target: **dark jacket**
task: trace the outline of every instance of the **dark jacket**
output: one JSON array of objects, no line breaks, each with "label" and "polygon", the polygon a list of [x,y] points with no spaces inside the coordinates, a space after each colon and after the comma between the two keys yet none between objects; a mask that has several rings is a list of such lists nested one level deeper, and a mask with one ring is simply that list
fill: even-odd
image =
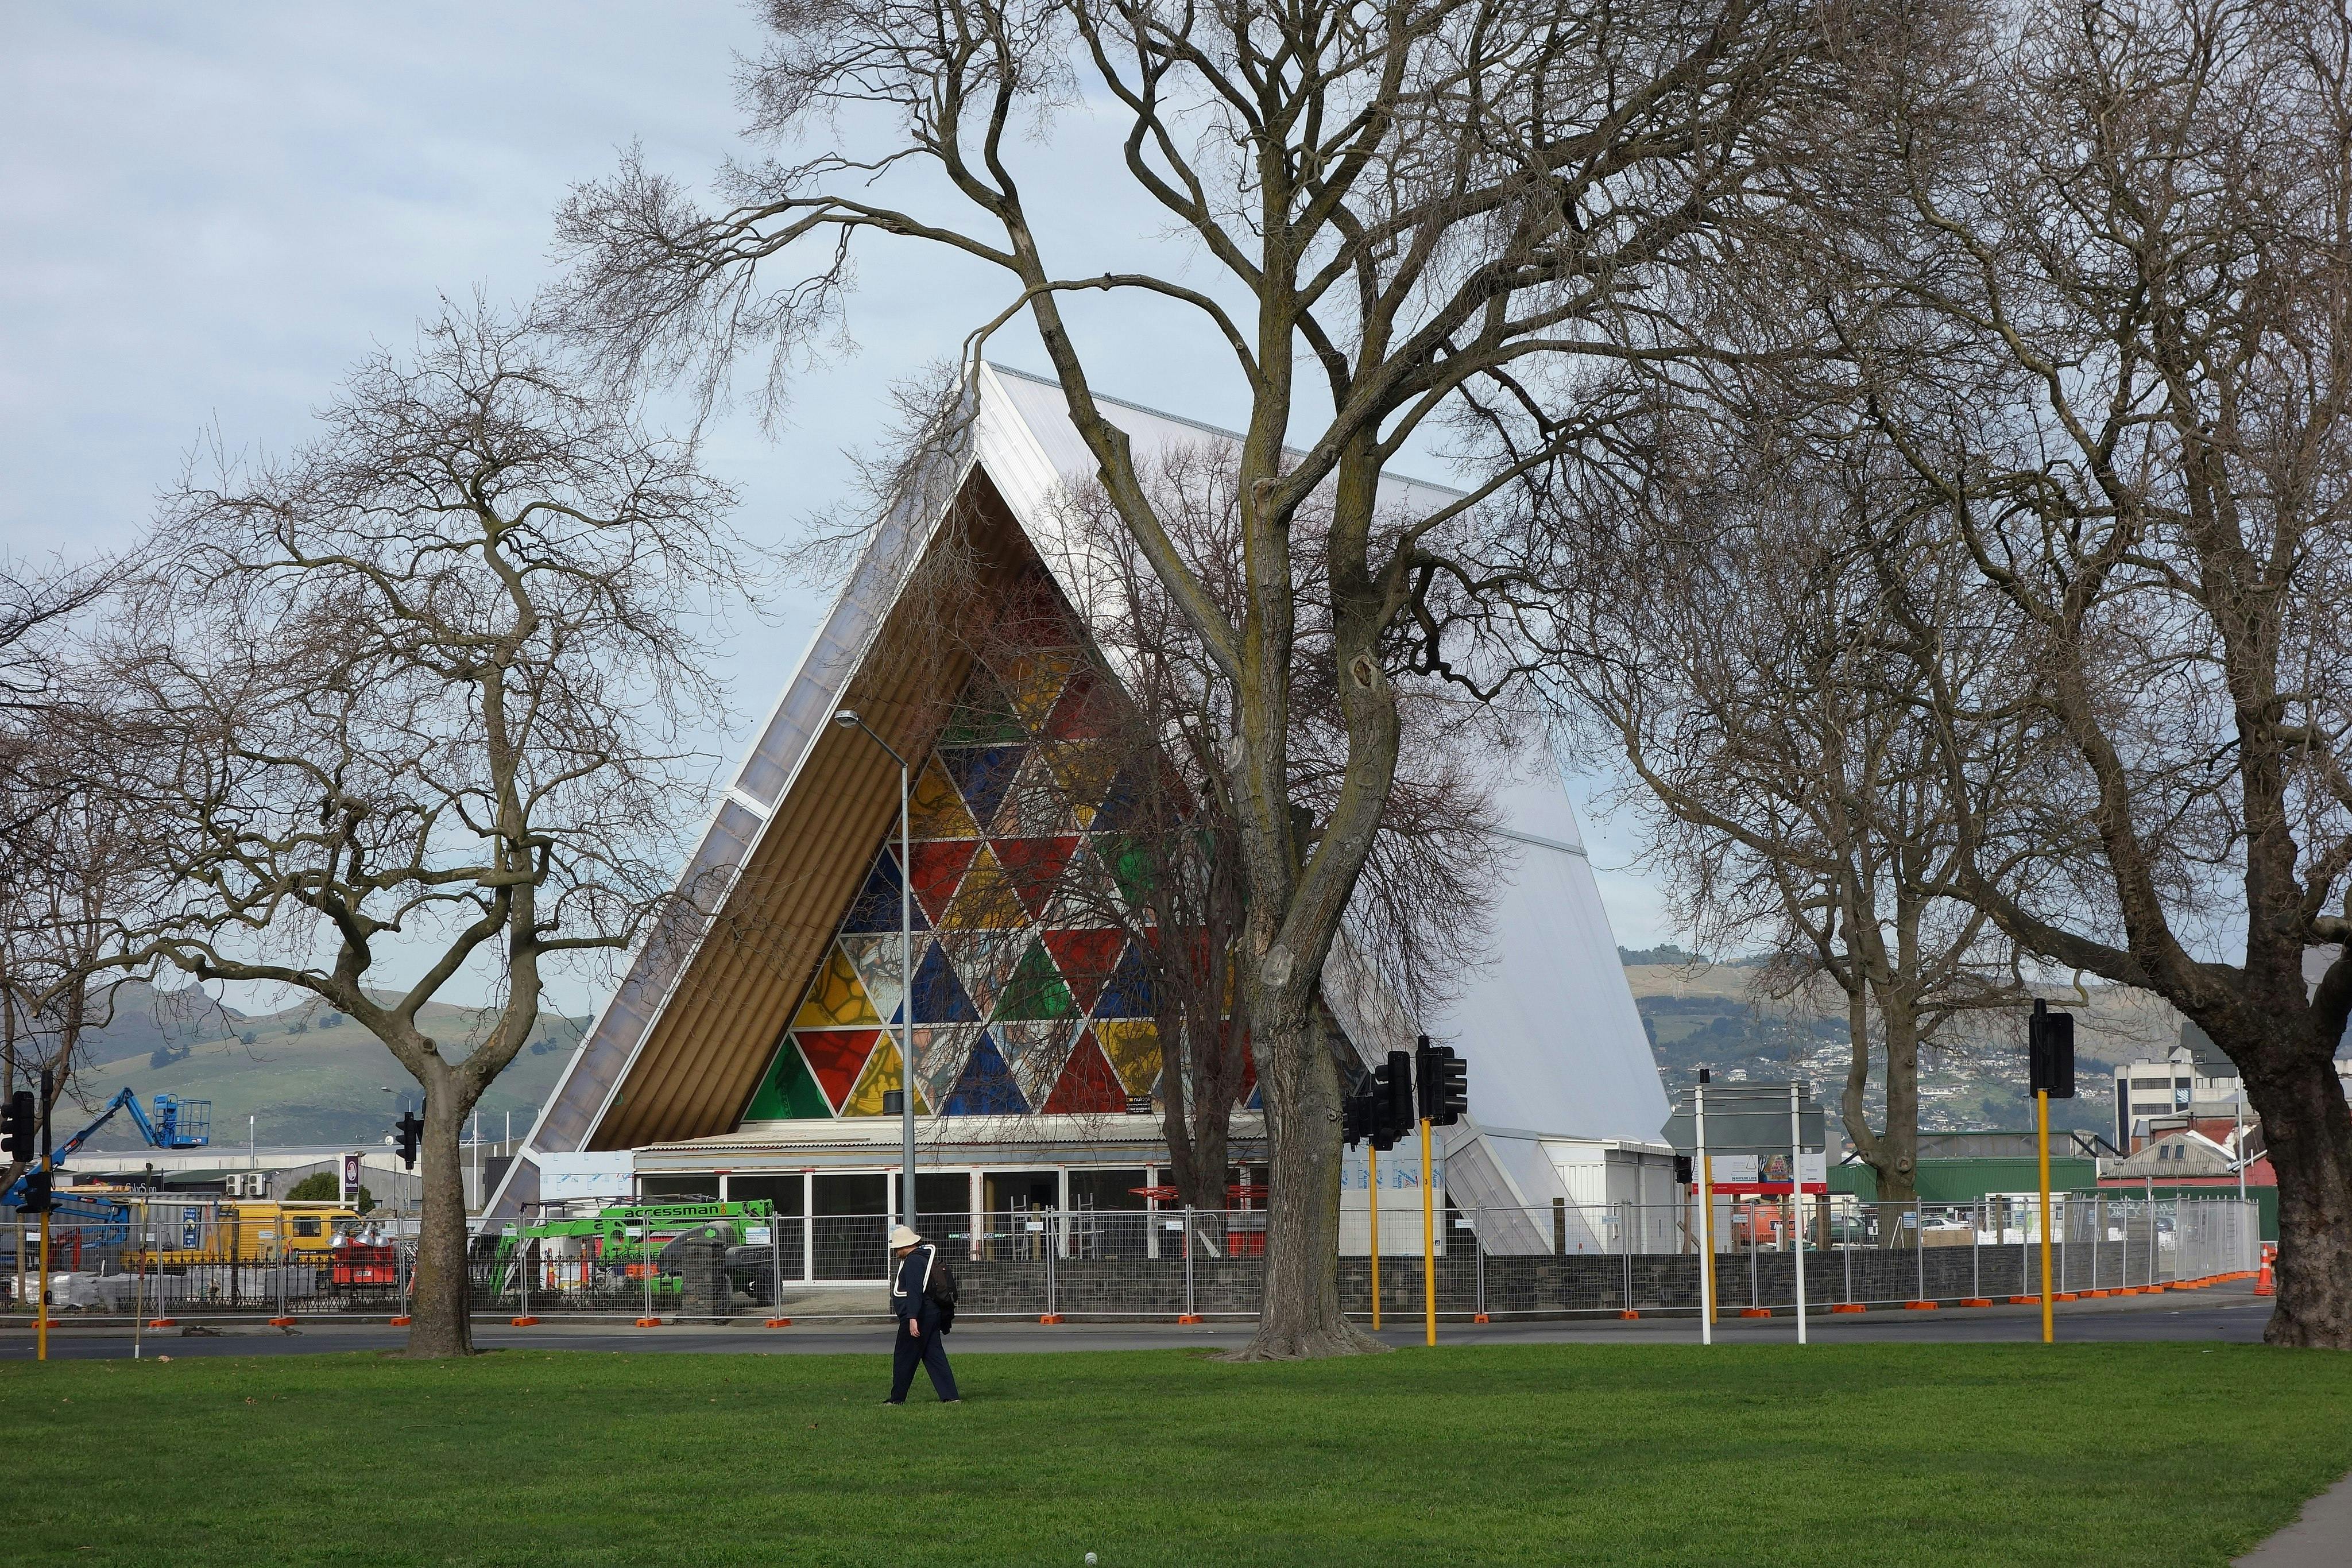
[{"label": "dark jacket", "polygon": [[927,1292],[937,1254],[935,1246],[926,1243],[916,1247],[897,1262],[891,1283],[891,1308],[895,1318],[902,1324],[911,1318],[918,1322],[921,1333],[929,1334],[939,1329],[940,1309]]}]

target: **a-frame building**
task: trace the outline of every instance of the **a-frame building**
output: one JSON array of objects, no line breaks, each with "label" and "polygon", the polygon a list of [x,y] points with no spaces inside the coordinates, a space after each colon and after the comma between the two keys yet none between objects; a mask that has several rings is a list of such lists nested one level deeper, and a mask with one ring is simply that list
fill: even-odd
[{"label": "a-frame building", "polygon": [[[711,818],[685,874],[698,889],[726,888],[717,917],[674,928],[637,954],[488,1201],[494,1219],[581,1193],[768,1197],[787,1216],[877,1215],[894,1211],[900,1121],[882,1103],[908,1079],[897,1041],[901,1013],[898,765],[866,736],[830,722],[847,706],[917,767],[912,812],[914,1091],[922,1131],[918,1206],[926,1214],[1045,1207],[1140,1207],[1167,1155],[1154,1100],[1160,1057],[1149,1004],[1118,939],[1041,894],[1042,875],[1118,810],[1116,787],[1074,804],[1078,821],[1030,821],[1031,771],[1047,766],[1036,739],[1085,723],[1084,671],[1041,637],[1037,656],[991,671],[939,632],[942,591],[922,573],[951,534],[964,539],[953,591],[992,605],[1037,591],[1058,607],[1100,601],[1077,585],[1063,498],[1094,470],[1053,382],[987,366],[959,452],[941,455],[876,533]],[[1667,1158],[1654,1140],[1668,1109],[1568,799],[1549,761],[1503,786],[1492,960],[1442,1017],[1408,1019],[1374,976],[1342,952],[1326,974],[1326,1001],[1366,1061],[1423,1033],[1454,1043],[1470,1061],[1472,1116],[1445,1138],[1444,1196],[1461,1208],[1519,1210],[1527,1223],[1485,1227],[1489,1249],[1549,1249],[1563,1243],[1558,1205],[1667,1201]],[[1107,399],[1143,465],[1158,454],[1237,441],[1234,434]],[[1263,1171],[1263,1117],[1247,1104],[1234,1118],[1234,1158]],[[1405,479],[1383,479],[1383,505],[1427,509],[1454,494]],[[1579,1223],[1574,1246],[1605,1245]]]}]

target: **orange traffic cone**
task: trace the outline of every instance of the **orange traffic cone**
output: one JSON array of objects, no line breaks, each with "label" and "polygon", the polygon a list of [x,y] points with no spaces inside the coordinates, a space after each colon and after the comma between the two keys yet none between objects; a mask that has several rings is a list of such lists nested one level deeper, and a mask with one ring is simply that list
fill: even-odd
[{"label": "orange traffic cone", "polygon": [[2252,1292],[2256,1296],[2274,1296],[2276,1292],[2273,1267],[2276,1249],[2274,1244],[2265,1244],[2263,1249],[2260,1271]]}]

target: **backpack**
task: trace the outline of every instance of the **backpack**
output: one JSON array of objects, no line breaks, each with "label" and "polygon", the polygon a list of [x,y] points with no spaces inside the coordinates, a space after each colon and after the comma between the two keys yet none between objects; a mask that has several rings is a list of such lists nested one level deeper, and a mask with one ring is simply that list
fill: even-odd
[{"label": "backpack", "polygon": [[924,1295],[938,1309],[940,1332],[951,1331],[960,1295],[959,1284],[951,1269],[935,1249]]}]

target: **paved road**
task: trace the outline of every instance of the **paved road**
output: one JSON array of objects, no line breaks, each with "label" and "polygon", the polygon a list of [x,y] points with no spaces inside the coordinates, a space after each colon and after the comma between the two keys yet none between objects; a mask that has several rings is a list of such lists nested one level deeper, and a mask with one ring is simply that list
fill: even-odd
[{"label": "paved road", "polygon": [[[502,1322],[476,1324],[477,1346],[755,1354],[872,1353],[887,1335],[887,1318],[767,1329],[753,1321],[727,1325],[638,1329],[618,1322],[568,1323],[551,1318],[537,1326],[517,1330]],[[2063,1342],[2193,1341],[2258,1343],[2272,1305],[2242,1282],[2197,1291],[2060,1304],[2056,1334]],[[1250,1328],[1242,1321],[1186,1327],[1165,1323],[1040,1324],[965,1319],[952,1335],[955,1354],[1223,1346],[1244,1342]],[[1895,1310],[1812,1318],[1809,1330],[1815,1343],[2030,1343],[2039,1338],[2038,1307],[2002,1307],[1919,1312]],[[252,1355],[392,1349],[405,1343],[405,1331],[383,1325],[309,1322],[290,1332],[251,1323],[222,1326],[210,1333],[169,1329],[142,1335],[142,1354]],[[1696,1317],[1650,1316],[1630,1322],[1612,1319],[1473,1324],[1441,1321],[1442,1344],[1598,1343],[1690,1343],[1698,1339]],[[62,1326],[51,1332],[50,1354],[57,1359],[123,1358],[133,1353],[129,1328]],[[1786,1316],[1768,1320],[1727,1320],[1718,1325],[1718,1339],[1734,1343],[1793,1343],[1795,1323]],[[0,1327],[0,1362],[32,1359],[31,1332],[15,1320]],[[1386,1324],[1382,1337],[1401,1346],[1421,1343],[1420,1323]]]}]

